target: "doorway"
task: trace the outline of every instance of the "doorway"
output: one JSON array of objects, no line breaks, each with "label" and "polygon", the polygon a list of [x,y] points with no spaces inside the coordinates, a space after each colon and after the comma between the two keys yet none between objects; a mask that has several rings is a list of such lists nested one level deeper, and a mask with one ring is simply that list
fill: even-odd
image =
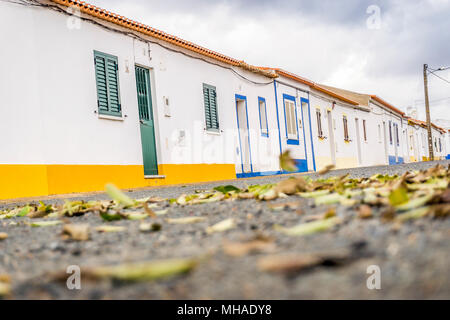
[{"label": "doorway", "polygon": [[332,163],[334,165],[336,165],[336,148],[334,134],[334,129],[333,122],[332,113],[329,109],[327,112],[328,130],[329,139],[330,147],[330,151]]},{"label": "doorway", "polygon": [[239,146],[239,152],[240,164],[236,162],[236,171],[242,173],[249,173],[253,171],[251,160],[250,140],[249,131],[248,119],[247,104],[247,100],[245,96],[236,95],[236,110],[238,130]]},{"label": "doorway", "polygon": [[389,165],[388,150],[387,136],[386,129],[386,123],[387,122],[383,121],[383,134],[384,144],[385,160],[385,164]]},{"label": "doorway", "polygon": [[144,176],[153,176],[158,175],[157,155],[155,139],[154,120],[152,109],[152,102],[150,84],[150,74],[148,69],[137,66],[135,66],[135,71],[137,92],[139,115],[141,138],[144,169]]},{"label": "doorway", "polygon": [[355,118],[356,134],[357,152],[357,157],[358,165],[360,165],[362,164],[361,145],[360,133],[359,120],[358,118]]}]

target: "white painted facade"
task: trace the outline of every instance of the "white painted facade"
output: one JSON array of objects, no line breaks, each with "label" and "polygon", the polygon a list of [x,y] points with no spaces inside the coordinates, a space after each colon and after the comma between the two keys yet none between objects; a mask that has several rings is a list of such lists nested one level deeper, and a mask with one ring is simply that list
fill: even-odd
[{"label": "white painted facade", "polygon": [[[149,69],[157,159],[158,165],[204,165],[213,164],[228,165],[234,168],[234,176],[242,177],[281,173],[278,160],[281,153],[289,149],[301,172],[318,170],[329,164],[335,164],[337,168],[393,164],[424,159],[428,153],[428,147],[423,142],[424,128],[408,124],[407,119],[375,100],[370,100],[369,106],[355,105],[327,94],[310,85],[279,75],[276,79],[260,72],[252,72],[136,32],[134,37],[123,33],[126,28],[92,17],[85,17],[96,22],[82,21],[74,28],[69,16],[46,8],[20,6],[14,3],[0,2],[0,39],[6,46],[0,52],[0,144],[1,150],[0,165],[63,165],[142,166],[143,160],[135,70],[135,65]],[[96,51],[117,57],[122,117],[100,116],[97,104],[97,93],[94,57]],[[211,131],[206,128],[203,84],[216,87],[219,131]],[[450,151],[450,136],[433,128],[433,136],[439,148],[439,138],[442,147],[435,151],[436,157],[445,158]],[[261,101],[265,102],[265,116],[261,116]],[[348,130],[343,129],[345,117]]]},{"label": "white painted facade", "polygon": [[[265,97],[267,105],[268,119],[274,119],[274,91],[271,79],[237,68],[236,72],[253,81],[268,84],[264,85],[255,85],[237,76],[230,70],[168,50],[156,44],[150,44],[119,33],[112,32],[88,22],[82,22],[80,29],[67,29],[67,16],[47,9],[33,8],[2,2],[0,12],[0,29],[1,39],[15,50],[0,50],[1,65],[0,92],[2,99],[2,115],[0,119],[2,154],[1,163],[30,164],[90,164],[123,165],[142,164],[142,159],[134,66],[138,65],[150,69],[158,163],[237,163],[236,113],[235,94],[247,97],[248,118],[253,170],[268,171],[278,168],[277,159],[279,153],[273,154],[272,144],[277,144],[273,130],[278,130],[275,122],[269,121],[269,138],[261,138],[258,105],[258,97]],[[120,94],[123,116],[119,118],[100,116],[97,111],[97,97],[94,64],[94,50],[118,57]],[[205,131],[205,123],[202,87],[203,82],[216,87],[220,128],[220,133]],[[19,20],[21,27],[12,29],[7,26],[16,25]]]}]

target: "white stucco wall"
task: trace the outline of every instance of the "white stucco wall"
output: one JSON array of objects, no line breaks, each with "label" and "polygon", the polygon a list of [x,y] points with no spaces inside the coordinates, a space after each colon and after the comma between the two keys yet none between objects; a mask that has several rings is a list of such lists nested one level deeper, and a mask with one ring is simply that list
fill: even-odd
[{"label": "white stucco wall", "polygon": [[[248,119],[254,171],[278,170],[278,153],[277,136],[272,130],[277,130],[274,91],[272,79],[239,69],[235,70],[248,79],[268,85],[256,85],[240,78],[227,69],[165,49],[155,44],[149,44],[125,35],[113,32],[87,22],[81,22],[81,29],[68,29],[65,15],[47,9],[31,8],[1,2],[0,7],[0,38],[15,50],[0,50],[0,95],[2,99],[2,116],[0,120],[2,154],[1,163],[49,164],[110,164],[127,165],[142,164],[142,154],[134,68],[135,64],[149,68],[151,73],[153,108],[155,124],[158,163],[225,163],[234,164],[237,160],[237,129],[235,94],[247,96]],[[97,97],[93,57],[94,49],[118,57],[120,94],[123,118],[116,120],[100,118],[97,112]],[[221,133],[207,133],[205,127],[202,83],[216,86]],[[265,97],[270,132],[269,138],[261,137],[257,97]],[[164,98],[169,100],[170,116],[165,116]],[[18,21],[22,24],[20,28],[9,28]],[[185,131],[185,139],[180,139],[180,131]]]}]

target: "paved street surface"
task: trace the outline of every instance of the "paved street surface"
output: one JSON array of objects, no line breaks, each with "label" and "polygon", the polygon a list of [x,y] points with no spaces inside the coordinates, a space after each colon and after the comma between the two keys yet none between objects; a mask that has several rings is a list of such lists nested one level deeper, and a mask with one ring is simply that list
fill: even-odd
[{"label": "paved street surface", "polygon": [[[270,202],[250,200],[223,201],[197,205],[181,206],[165,203],[161,209],[168,209],[167,214],[145,220],[161,224],[161,230],[145,233],[139,230],[140,221],[123,220],[106,223],[110,225],[126,227],[123,232],[109,233],[90,232],[91,239],[87,241],[75,241],[64,239],[61,235],[62,226],[33,228],[22,222],[25,218],[0,219],[0,232],[8,233],[8,238],[0,242],[0,274],[8,274],[11,279],[12,292],[9,298],[18,299],[396,299],[450,299],[450,219],[417,219],[398,226],[378,219],[350,219],[331,230],[302,237],[290,237],[274,230],[274,225],[292,226],[311,220],[315,215],[326,213],[330,206],[315,206],[313,199],[291,196]],[[93,280],[81,277],[82,290],[68,290],[65,281],[56,280],[55,274],[64,274],[68,265],[76,265],[82,268],[172,258],[185,258],[202,257],[198,265],[188,273],[150,282],[120,282],[116,280]],[[153,196],[172,198],[229,183],[241,188],[246,185],[277,182],[287,178],[278,176],[243,180],[162,188],[127,192],[132,199]],[[261,271],[261,259],[272,255],[289,255],[303,256],[306,262],[309,254],[322,256],[322,261],[292,272]],[[377,173],[400,174],[408,170],[416,170],[435,166],[436,162],[332,171],[325,176],[341,175],[348,172],[354,177],[367,177]],[[256,239],[274,242],[262,251],[246,253],[238,257],[225,252],[224,245],[228,242],[243,242]],[[367,268],[372,265],[379,266],[381,273],[381,289],[369,290],[366,284],[368,277]],[[223,232],[207,234],[206,227],[231,217],[235,219],[237,227]],[[83,216],[70,218],[71,223],[87,223],[92,229],[105,223],[98,214],[89,213]],[[165,219],[200,215],[205,221],[189,224],[169,224]],[[336,215],[344,218],[355,214],[355,207],[336,206]],[[84,200],[109,199],[106,194],[95,194],[80,198]],[[274,203],[298,203],[280,210],[272,208]],[[0,209],[12,207],[19,203],[0,203]],[[44,201],[62,203],[63,198]],[[441,161],[446,167],[450,161]]]}]

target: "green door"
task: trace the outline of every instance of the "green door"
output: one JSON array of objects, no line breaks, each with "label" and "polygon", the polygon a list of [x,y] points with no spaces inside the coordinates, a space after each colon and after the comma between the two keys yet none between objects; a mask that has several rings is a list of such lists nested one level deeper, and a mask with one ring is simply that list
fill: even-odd
[{"label": "green door", "polygon": [[152,103],[150,87],[150,77],[149,70],[141,67],[136,66],[135,70],[137,86],[137,90],[139,113],[141,138],[143,154],[144,170],[144,175],[158,175],[157,158],[155,140],[154,122],[152,110]]}]

